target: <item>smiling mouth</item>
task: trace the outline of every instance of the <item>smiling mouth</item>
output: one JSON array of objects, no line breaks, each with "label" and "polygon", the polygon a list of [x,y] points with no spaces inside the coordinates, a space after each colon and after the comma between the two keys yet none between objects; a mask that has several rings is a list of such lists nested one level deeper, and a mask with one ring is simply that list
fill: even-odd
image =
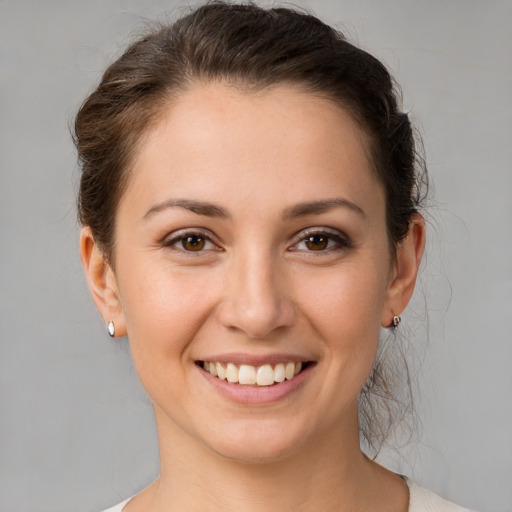
[{"label": "smiling mouth", "polygon": [[279,363],[274,365],[266,364],[259,366],[246,365],[246,364],[237,365],[233,363],[225,363],[205,361],[198,361],[197,364],[212,375],[220,380],[225,380],[230,383],[237,384],[244,386],[271,386],[285,381],[286,380],[291,380],[308,366],[309,362],[295,362]]}]

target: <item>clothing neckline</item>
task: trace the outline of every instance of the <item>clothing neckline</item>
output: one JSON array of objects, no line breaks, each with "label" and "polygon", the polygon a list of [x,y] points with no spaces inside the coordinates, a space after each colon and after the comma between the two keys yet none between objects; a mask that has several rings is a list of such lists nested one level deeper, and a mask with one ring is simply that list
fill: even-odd
[{"label": "clothing neckline", "polygon": [[[413,492],[414,488],[418,486],[411,479],[404,475],[396,474],[407,484],[409,492],[409,500],[408,511],[410,511],[411,504]],[[119,512],[124,512],[124,507],[137,495],[133,495],[123,501],[117,505]]]}]

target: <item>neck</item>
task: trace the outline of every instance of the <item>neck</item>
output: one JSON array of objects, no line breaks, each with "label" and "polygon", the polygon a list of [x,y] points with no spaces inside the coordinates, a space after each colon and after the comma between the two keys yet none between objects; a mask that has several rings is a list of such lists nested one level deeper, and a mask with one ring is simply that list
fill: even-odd
[{"label": "neck", "polygon": [[[304,446],[298,451],[284,455],[277,460],[248,463],[227,458],[206,447],[160,418],[156,410],[160,448],[161,470],[159,479],[148,488],[137,504],[136,498],[130,510],[144,509],[154,511],[213,511],[233,512],[241,510],[248,512],[266,512],[270,510],[299,510],[303,512],[372,510],[371,502],[377,510],[387,510],[387,506],[383,506],[383,493],[390,497],[390,486],[398,490],[398,478],[366,458],[359,449],[358,428],[337,432],[335,442],[330,438]],[[400,503],[394,500],[391,510],[407,511],[407,497],[403,497],[406,485],[402,482]]]}]

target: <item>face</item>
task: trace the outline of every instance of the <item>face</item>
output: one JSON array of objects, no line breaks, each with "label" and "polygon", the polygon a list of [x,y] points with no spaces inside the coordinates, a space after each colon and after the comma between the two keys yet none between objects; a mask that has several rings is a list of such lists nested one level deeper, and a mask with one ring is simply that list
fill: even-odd
[{"label": "face", "polygon": [[391,291],[398,272],[389,254],[383,189],[372,173],[366,136],[346,112],[324,99],[286,87],[248,94],[220,84],[196,86],[170,105],[161,122],[149,131],[137,156],[127,189],[121,200],[116,219],[115,272],[112,276],[120,306],[115,325],[127,331],[134,362],[142,383],[154,403],[159,430],[179,437],[206,451],[241,460],[269,460],[342,439],[357,439],[357,400],[375,359],[380,327],[391,322]]}]

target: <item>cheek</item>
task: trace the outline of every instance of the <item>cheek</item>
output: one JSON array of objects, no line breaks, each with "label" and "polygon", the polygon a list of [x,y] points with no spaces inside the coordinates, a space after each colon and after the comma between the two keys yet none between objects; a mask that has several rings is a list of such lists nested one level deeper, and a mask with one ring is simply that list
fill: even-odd
[{"label": "cheek", "polygon": [[178,270],[169,265],[153,264],[146,262],[131,268],[131,272],[125,273],[120,285],[120,292],[123,299],[123,308],[133,359],[141,380],[158,376],[160,370],[167,375],[170,371],[179,372],[181,364],[187,357],[190,345],[195,336],[208,317],[214,298],[209,291],[218,289],[219,283],[215,282],[215,276],[204,276],[199,280],[194,269]]},{"label": "cheek", "polygon": [[380,317],[386,294],[385,270],[372,262],[354,261],[353,263],[347,264],[322,273],[316,272],[314,278],[308,279],[304,275],[296,284],[301,287],[298,295],[301,301],[308,304],[307,307],[320,326],[329,330],[329,325],[335,330],[339,328],[343,330],[350,328],[362,333],[367,327],[374,331],[379,329],[380,323]]},{"label": "cheek", "polygon": [[322,340],[336,371],[349,372],[359,382],[364,384],[373,364],[378,344],[380,328],[380,320],[387,289],[386,270],[378,262],[355,260],[329,272],[317,273],[314,280],[302,279],[298,282],[299,287],[298,296],[304,315],[318,337]]}]

